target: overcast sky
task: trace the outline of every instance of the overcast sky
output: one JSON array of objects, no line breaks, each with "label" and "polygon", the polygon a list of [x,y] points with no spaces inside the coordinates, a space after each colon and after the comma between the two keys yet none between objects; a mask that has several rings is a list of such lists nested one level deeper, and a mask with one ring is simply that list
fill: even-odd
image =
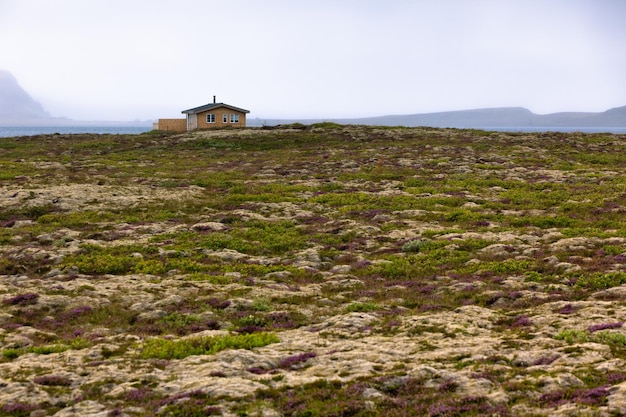
[{"label": "overcast sky", "polygon": [[21,85],[53,115],[82,120],[124,120],[181,117],[180,111],[211,102],[214,94],[219,101],[251,110],[251,118],[319,117],[324,118],[377,116],[518,105],[539,114],[562,111],[596,111],[626,105],[626,0],[172,0],[0,0],[0,68],[14,73]]}]

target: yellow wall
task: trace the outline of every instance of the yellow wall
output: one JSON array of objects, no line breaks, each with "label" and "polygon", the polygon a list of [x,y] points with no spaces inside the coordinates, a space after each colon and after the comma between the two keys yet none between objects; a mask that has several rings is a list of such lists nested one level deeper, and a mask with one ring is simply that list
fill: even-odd
[{"label": "yellow wall", "polygon": [[[219,127],[233,126],[234,127],[246,127],[246,113],[240,112],[230,109],[223,107],[219,107],[203,112],[197,114],[197,129],[207,129]],[[215,123],[206,124],[206,114],[215,114]],[[231,114],[239,114],[239,123],[230,123]],[[223,123],[223,114],[227,114],[227,123]]]}]

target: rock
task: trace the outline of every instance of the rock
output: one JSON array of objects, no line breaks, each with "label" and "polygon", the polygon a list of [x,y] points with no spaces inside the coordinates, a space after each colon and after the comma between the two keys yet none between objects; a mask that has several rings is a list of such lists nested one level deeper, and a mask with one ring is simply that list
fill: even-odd
[{"label": "rock", "polygon": [[562,232],[552,230],[542,236],[542,240],[546,242],[555,241],[562,238],[563,236]]},{"label": "rock", "polygon": [[197,223],[192,226],[192,229],[196,231],[222,231],[227,229],[229,227],[225,225],[225,224],[217,222],[205,222],[201,223]]},{"label": "rock", "polygon": [[317,270],[321,269],[321,259],[317,249],[315,248],[310,248],[303,251],[297,253],[293,262],[293,266],[302,268],[307,267],[313,268]]},{"label": "rock", "polygon": [[53,341],[57,339],[57,335],[53,333],[44,331],[28,326],[22,326],[15,330],[15,334],[23,335],[31,339],[35,339],[47,341]]},{"label": "rock", "polygon": [[331,287],[351,288],[365,285],[363,281],[355,278],[345,278],[345,276],[336,276],[330,280],[326,282],[326,285],[333,286]]},{"label": "rock", "polygon": [[180,304],[184,301],[184,299],[181,295],[173,294],[158,301],[153,304],[154,307],[163,307],[175,305]]},{"label": "rock", "polygon": [[32,339],[24,335],[16,334],[10,334],[5,337],[3,342],[4,348],[9,349],[13,349],[20,348],[28,346],[35,344]]},{"label": "rock", "polygon": [[152,303],[146,302],[139,302],[132,304],[129,308],[130,311],[141,312],[148,311],[152,309]]},{"label": "rock", "polygon": [[567,262],[559,262],[555,265],[555,268],[564,270],[566,272],[572,272],[579,271],[583,268],[581,266],[577,265]]},{"label": "rock", "polygon": [[42,234],[35,237],[40,244],[44,245],[48,245],[51,244],[54,240],[52,234]]},{"label": "rock", "polygon": [[162,310],[157,309],[155,310],[147,311],[139,314],[137,317],[137,320],[150,321],[157,320],[161,318],[166,316],[168,313]]},{"label": "rock", "polygon": [[44,278],[51,278],[59,276],[63,274],[63,271],[60,269],[58,268],[54,268],[44,275]]},{"label": "rock", "polygon": [[272,272],[265,275],[264,274],[264,278],[269,279],[275,279],[284,280],[288,278],[293,275],[291,272],[287,271],[275,271],[277,272]]},{"label": "rock", "polygon": [[63,409],[54,414],[54,417],[74,417],[78,416],[85,417],[107,417],[110,415],[105,406],[95,401],[83,401]]},{"label": "rock", "polygon": [[370,323],[376,320],[376,316],[369,313],[359,313],[356,312],[332,317],[319,324],[312,326],[310,330],[319,331],[331,331],[349,335],[356,335],[364,331]]},{"label": "rock", "polygon": [[550,256],[543,259],[541,261],[549,265],[555,266],[561,261],[555,256]]},{"label": "rock", "polygon": [[233,261],[239,261],[250,257],[245,254],[239,252],[235,250],[226,249],[219,251],[207,250],[203,250],[203,253],[209,256],[215,257],[220,259],[226,262]]},{"label": "rock", "polygon": [[375,400],[381,399],[385,397],[385,395],[376,389],[370,387],[365,389],[362,394],[362,397],[367,400],[372,399],[377,399]]},{"label": "rock", "polygon": [[[0,312],[0,325],[1,325],[5,322],[10,320],[14,317],[13,315],[8,313]],[[3,329],[5,328],[0,327],[0,340],[2,340],[2,336],[3,336],[6,334],[7,330]]]},{"label": "rock", "polygon": [[562,373],[557,376],[556,381],[557,387],[569,388],[574,387],[580,387],[585,385],[579,378],[569,373]]},{"label": "rock", "polygon": [[260,412],[260,417],[283,417],[283,414],[273,409],[269,408],[265,406],[262,406]]},{"label": "rock", "polygon": [[480,254],[488,256],[495,258],[505,258],[513,256],[517,253],[510,245],[500,244],[502,243],[496,243],[498,244],[493,244],[479,250]]},{"label": "rock", "polygon": [[176,250],[165,250],[161,248],[159,248],[159,255],[165,257],[171,258],[176,257],[187,256],[184,252]]},{"label": "rock", "polygon": [[596,238],[580,237],[569,238],[561,239],[549,245],[552,251],[579,251],[594,247],[601,243],[600,239]]},{"label": "rock", "polygon": [[607,411],[612,415],[626,415],[626,382],[623,382],[611,388],[611,394],[607,398]]},{"label": "rock", "polygon": [[345,274],[349,273],[351,269],[352,269],[350,265],[335,265],[330,271],[331,273],[338,274]]},{"label": "rock", "polygon": [[590,298],[596,300],[615,300],[622,299],[626,298],[626,285],[622,285],[615,287],[609,288],[605,290],[598,291],[592,294]]}]

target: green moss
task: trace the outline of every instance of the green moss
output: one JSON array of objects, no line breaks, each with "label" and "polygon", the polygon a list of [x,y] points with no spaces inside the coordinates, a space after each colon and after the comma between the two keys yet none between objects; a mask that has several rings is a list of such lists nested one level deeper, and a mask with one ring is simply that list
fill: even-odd
[{"label": "green moss", "polygon": [[144,359],[154,358],[163,359],[182,359],[188,356],[195,355],[206,355],[213,354],[226,349],[251,349],[268,345],[272,343],[276,343],[280,341],[276,335],[268,333],[253,333],[255,334],[237,335],[228,335],[209,337],[192,337],[176,340],[156,338],[147,340],[144,344],[141,350],[140,357]]}]

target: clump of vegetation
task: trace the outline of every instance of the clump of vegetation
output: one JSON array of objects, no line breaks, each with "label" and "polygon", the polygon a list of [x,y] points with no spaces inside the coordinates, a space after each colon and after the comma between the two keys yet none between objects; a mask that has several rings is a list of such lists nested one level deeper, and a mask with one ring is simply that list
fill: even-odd
[{"label": "clump of vegetation", "polygon": [[25,294],[20,294],[3,300],[3,304],[9,305],[13,305],[22,306],[36,303],[39,295],[35,293],[23,293]]},{"label": "clump of vegetation", "polygon": [[72,384],[72,380],[68,377],[56,375],[44,375],[33,378],[36,384],[48,386],[69,386]]},{"label": "clump of vegetation", "polygon": [[428,247],[429,243],[429,240],[416,239],[415,240],[411,240],[403,244],[402,249],[403,252],[412,253],[417,253],[424,248]]},{"label": "clump of vegetation", "polygon": [[152,358],[161,359],[182,359],[188,356],[195,355],[206,355],[213,354],[226,349],[250,349],[265,346],[272,343],[276,343],[280,341],[278,337],[274,334],[266,333],[257,333],[253,334],[232,335],[197,337],[193,337],[177,340],[156,338],[147,340],[144,344],[139,357],[146,359]]}]

